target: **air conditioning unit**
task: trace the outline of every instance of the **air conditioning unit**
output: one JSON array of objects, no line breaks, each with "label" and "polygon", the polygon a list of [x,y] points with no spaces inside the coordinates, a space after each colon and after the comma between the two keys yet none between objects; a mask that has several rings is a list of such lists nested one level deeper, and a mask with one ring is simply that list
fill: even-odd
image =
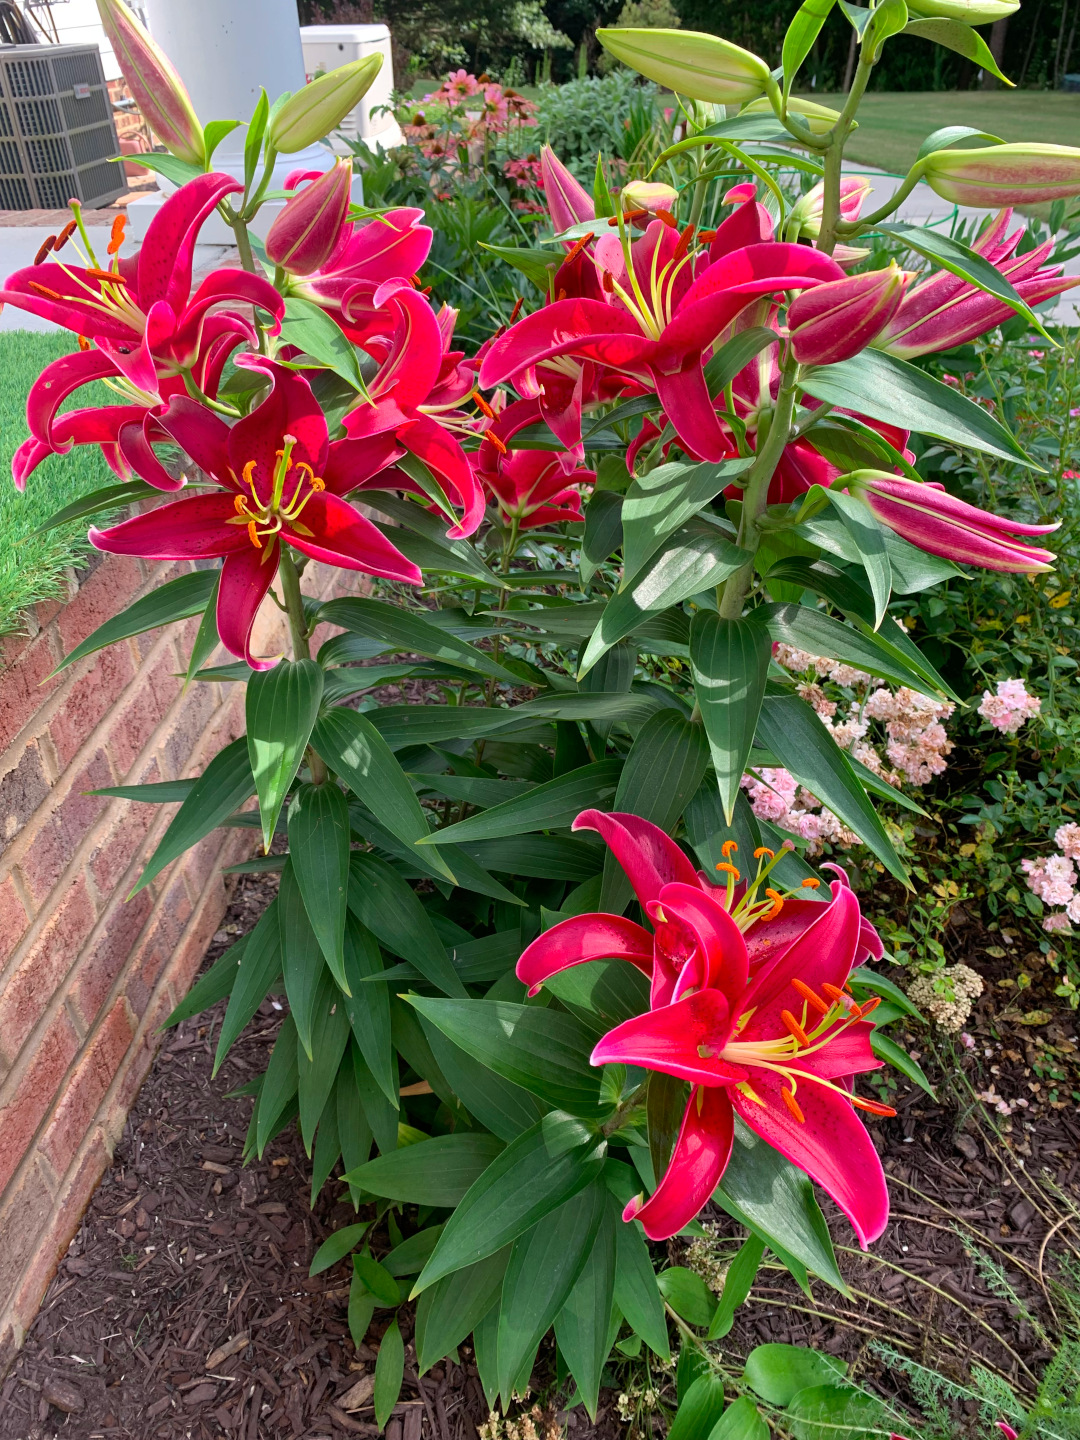
[{"label": "air conditioning unit", "polygon": [[[374,82],[358,106],[345,117],[338,129],[343,140],[363,140],[368,146],[389,149],[404,143],[402,134],[391,110],[373,114],[380,107],[389,107],[394,81],[389,29],[383,24],[364,25],[331,25],[303,26],[300,30],[306,76],[309,83],[317,76],[362,58],[376,51],[383,53],[383,65]],[[335,144],[334,148],[347,153],[347,148]]]},{"label": "air conditioning unit", "polygon": [[127,191],[123,165],[111,159],[120,152],[98,46],[94,45],[42,45],[0,46],[0,210],[63,209],[73,197],[89,208],[102,207]]}]

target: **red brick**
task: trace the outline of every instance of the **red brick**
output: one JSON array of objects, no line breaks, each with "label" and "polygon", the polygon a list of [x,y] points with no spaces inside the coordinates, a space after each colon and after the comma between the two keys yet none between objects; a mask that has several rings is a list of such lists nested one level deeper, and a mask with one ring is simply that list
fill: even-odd
[{"label": "red brick", "polygon": [[145,846],[146,836],[154,824],[162,817],[163,807],[159,805],[129,801],[119,801],[117,821],[101,839],[90,858],[89,867],[99,893],[104,896],[112,892]]},{"label": "red brick", "polygon": [[120,997],[115,1002],[80,1057],[51,1120],[38,1145],[39,1152],[45,1156],[58,1175],[64,1175],[89,1131],[103,1099],[120,1069],[135,1033],[124,998]]},{"label": "red brick", "polygon": [[49,725],[49,732],[61,766],[67,765],[134,678],[135,672],[130,650],[122,643],[107,648],[90,658],[88,671],[76,680]]},{"label": "red brick", "polygon": [[88,793],[94,789],[108,786],[113,778],[104,751],[98,751],[74,778],[64,799],[42,824],[19,861],[19,867],[34,906],[40,907],[99,817],[109,805],[109,799]]},{"label": "red brick", "polygon": [[51,1185],[39,1158],[34,1160],[12,1192],[5,1194],[0,1211],[0,1297],[6,1300],[20,1282],[35,1252],[39,1235],[53,1211],[53,1195]]},{"label": "red brick", "polygon": [[169,959],[182,941],[193,908],[187,894],[181,867],[162,898],[137,961],[126,983],[126,992],[134,1012],[140,1016],[145,1012],[152,992]]},{"label": "red brick", "polygon": [[64,1187],[15,1292],[13,1307],[16,1324],[24,1333],[29,1329],[50,1284],[79,1227],[84,1213],[111,1159],[110,1152],[101,1134],[95,1133],[77,1168]]},{"label": "red brick", "polygon": [[221,861],[220,856],[229,833],[229,830],[219,829],[212,832],[186,855],[184,870],[190,892],[196,897],[196,902],[209,885],[215,881],[221,865],[228,862]]},{"label": "red brick", "polygon": [[0,1052],[9,1064],[13,1063],[26,1038],[37,1023],[79,952],[83,941],[94,925],[94,912],[84,877],[79,876],[50,916],[42,931],[19,966],[7,979],[0,990]]},{"label": "red brick", "polygon": [[163,742],[162,751],[166,772],[171,776],[181,776],[187,774],[192,753],[203,738],[213,718],[217,703],[212,686],[204,682],[196,682],[192,686],[172,721],[170,732]]},{"label": "red brick", "polygon": [[133,687],[134,696],[112,720],[106,745],[120,775],[126,776],[155,729],[180,691],[181,683],[174,674],[176,667],[175,655],[164,649],[148,670],[141,671]]},{"label": "red brick", "polygon": [[24,749],[16,765],[0,779],[0,843],[9,844],[24,827],[50,793],[50,786],[44,771],[41,754],[37,742],[31,742]]},{"label": "red brick", "polygon": [[0,1193],[4,1190],[28,1149],[39,1126],[51,1108],[63,1077],[78,1051],[79,1039],[66,1013],[61,1010],[36,1047],[30,1063],[13,1087],[9,1076],[10,1093],[0,1108]]},{"label": "red brick", "polygon": [[68,654],[97,628],[129,605],[144,585],[142,572],[135,558],[126,556],[109,556],[81,586],[76,596],[61,612],[57,621],[63,652]]},{"label": "red brick", "polygon": [[29,923],[29,918],[12,879],[9,875],[0,884],[0,966],[5,962],[21,939]]},{"label": "red brick", "polygon": [[53,629],[47,629],[26,644],[18,655],[9,657],[9,651],[5,648],[4,661],[8,668],[0,669],[0,689],[4,698],[0,709],[0,753],[6,750],[15,738],[34,717],[44,703],[64,681],[60,676],[49,682],[48,677],[60,658]]},{"label": "red brick", "polygon": [[129,902],[118,901],[89,952],[80,959],[70,996],[86,1028],[90,1028],[120,973],[131,956],[152,909],[153,901],[150,890],[143,890]]}]

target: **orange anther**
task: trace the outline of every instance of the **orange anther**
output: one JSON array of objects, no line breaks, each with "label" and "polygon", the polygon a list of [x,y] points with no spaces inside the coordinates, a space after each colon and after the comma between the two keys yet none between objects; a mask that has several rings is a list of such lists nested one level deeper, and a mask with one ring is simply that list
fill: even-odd
[{"label": "orange anther", "polygon": [[613,216],[608,219],[607,223],[610,228],[615,228],[618,224],[618,218]]},{"label": "orange anther", "polygon": [[126,228],[126,216],[119,213],[114,219],[112,223],[107,251],[108,255],[115,255],[119,250],[123,242]]},{"label": "orange anther", "polygon": [[885,1117],[894,1117],[897,1113],[896,1109],[878,1102],[869,1100],[854,1095],[850,1097],[853,1105],[872,1114]]},{"label": "orange anther", "polygon": [[57,242],[57,235],[49,235],[38,250],[33,263],[35,266],[43,263],[46,257],[52,250]]},{"label": "orange anther", "polygon": [[664,208],[660,208],[655,213],[657,218],[670,228],[677,228],[677,223],[673,214],[668,210]]},{"label": "orange anther", "polygon": [[801,883],[801,887],[804,888],[816,889],[820,887],[821,881],[816,878],[806,878]]},{"label": "orange anther", "polygon": [[508,323],[512,325],[515,321],[523,305],[523,297],[518,296],[516,300]]},{"label": "orange anther", "polygon": [[699,230],[698,235],[699,241],[703,243],[711,243],[716,237],[716,230]]},{"label": "orange anther", "polygon": [[770,911],[763,915],[762,920],[767,921],[773,919],[781,912],[784,902],[783,896],[774,889],[768,887],[765,891],[765,895],[773,901],[773,905]]},{"label": "orange anther", "polygon": [[784,1102],[790,1112],[799,1123],[805,1123],[805,1117],[792,1092],[788,1087],[784,1086],[781,1093]]},{"label": "orange anther", "polygon": [[53,248],[53,252],[56,253],[65,245],[67,241],[77,228],[77,223],[73,220],[67,222],[56,238]]},{"label": "orange anther", "polygon": [[483,415],[491,419],[495,418],[495,413],[490,405],[479,392],[478,390],[473,390],[471,397],[474,402]]},{"label": "orange anther", "polygon": [[91,343],[88,338],[82,335],[78,335],[78,344],[80,351],[88,351],[92,348]]},{"label": "orange anther", "polygon": [[[649,216],[648,210],[641,208],[626,213],[625,219],[631,223],[636,223],[647,220]],[[663,212],[658,212],[658,216],[662,216]]]},{"label": "orange anther", "polygon": [[561,286],[556,296],[556,301],[559,302],[567,298],[566,290]]},{"label": "orange anther", "polygon": [[694,224],[688,224],[684,229],[681,234],[672,257],[674,261],[681,259],[688,251],[695,229]]},{"label": "orange anther", "polygon": [[63,297],[53,290],[34,281],[28,281],[28,288],[33,292],[45,298],[56,301],[61,301]]},{"label": "orange anther", "polygon": [[126,284],[124,278],[117,272],[92,267],[88,267],[85,272],[86,275],[107,282],[119,284]]},{"label": "orange anther", "polygon": [[837,1004],[844,1002],[846,998],[843,991],[834,985],[827,982],[822,982],[820,987],[827,996]]},{"label": "orange anther", "polygon": [[770,859],[775,858],[775,852],[771,849],[764,846],[760,846],[753,851],[754,858],[759,859],[763,856],[768,856]]},{"label": "orange anther", "polygon": [[589,232],[579,238],[568,253],[565,258],[564,264],[568,264],[575,260],[581,252],[595,237],[595,232]]},{"label": "orange anther", "polygon": [[497,450],[502,455],[507,454],[507,448],[505,444],[499,436],[492,432],[488,432],[485,437]]},{"label": "orange anther", "polygon": [[262,549],[262,543],[258,536],[256,520],[252,519],[248,524],[247,529],[250,541],[255,548]]},{"label": "orange anther", "polygon": [[614,282],[610,271],[603,271],[602,285],[605,293],[614,293]]},{"label": "orange anther", "polygon": [[780,1012],[782,1022],[789,1032],[798,1042],[802,1047],[808,1047],[810,1042],[804,1030],[789,1010],[784,1009]]},{"label": "orange anther", "polygon": [[813,989],[799,979],[792,979],[790,983],[806,1003],[819,1014],[824,1015],[828,1013],[829,1008]]},{"label": "orange anther", "polygon": [[865,1019],[869,1015],[882,1003],[882,997],[878,996],[874,996],[859,1007],[860,1013],[860,1017]]},{"label": "orange anther", "polygon": [[719,872],[732,875],[737,882],[740,878],[740,872],[737,867],[729,863],[723,862],[716,864],[715,869]]},{"label": "orange anther", "polygon": [[730,858],[731,853],[737,852],[739,847],[737,842],[733,840],[727,840],[722,845],[721,850],[725,860]]},{"label": "orange anther", "polygon": [[248,512],[245,499],[241,494],[234,497],[234,509],[237,515],[242,515]]}]

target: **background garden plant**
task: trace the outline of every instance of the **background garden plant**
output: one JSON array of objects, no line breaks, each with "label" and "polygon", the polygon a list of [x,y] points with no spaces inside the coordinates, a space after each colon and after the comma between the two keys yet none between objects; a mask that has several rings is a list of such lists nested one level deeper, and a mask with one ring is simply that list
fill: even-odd
[{"label": "background garden plant", "polygon": [[[915,1007],[880,968],[883,944],[842,873],[821,876],[806,859],[852,852],[857,878],[887,874],[932,917],[908,935],[936,995],[956,1003],[932,940],[934,906],[960,898],[933,866],[956,838],[996,859],[976,872],[991,904],[1025,893],[1073,923],[1072,779],[1035,782],[1022,747],[1036,722],[1060,757],[1074,745],[1063,578],[1044,539],[1076,528],[1074,486],[1048,473],[1065,376],[1054,338],[1037,341],[1052,381],[1002,386],[985,356],[1043,328],[1031,307],[1064,291],[1051,234],[1036,251],[1002,214],[967,239],[889,219],[916,181],[989,209],[1080,194],[1080,151],[1000,143],[959,126],[933,134],[891,203],[863,216],[866,187],[840,169],[859,101],[894,37],[909,32],[990,64],[975,30],[926,6],[847,7],[859,58],[842,113],[790,99],[831,4],[803,4],[785,32],[782,73],[729,41],[679,30],[600,32],[609,52],[675,92],[671,118],[621,75],[632,119],[622,151],[568,167],[550,147],[520,154],[537,114],[502,88],[454,75],[414,115],[421,159],[367,171],[366,208],[346,205],[349,168],[288,177],[288,202],[263,245],[251,233],[274,161],[332,129],[373,76],[339,71],[255,109],[243,183],[213,172],[213,148],[231,122],[203,126],[120,0],[101,0],[163,110],[156,166],[178,185],[134,259],[119,225],[99,254],[79,219],[5,284],[2,298],[84,337],[32,389],[15,481],[73,445],[100,446],[118,481],[62,510],[56,523],[91,516],[93,544],[113,552],[199,563],[100,628],[64,662],[156,625],[202,614],[186,678],[245,684],[248,729],[193,780],[110,790],[140,802],[181,803],[137,890],[219,823],[253,828],[281,888],[257,926],[198,982],[174,1022],[228,996],[218,1064],[269,992],[289,1006],[267,1072],[252,1083],[251,1152],[298,1123],[319,1189],[339,1167],[361,1219],[326,1242],[313,1268],[354,1255],[349,1321],[357,1341],[385,1309],[374,1396],[380,1425],[395,1405],[404,1369],[398,1306],[414,1297],[421,1372],[470,1338],[492,1410],[526,1390],[541,1342],[553,1326],[560,1368],[591,1415],[613,1346],[671,1359],[671,1325],[679,1341],[675,1434],[762,1437],[771,1423],[877,1428],[882,1406],[806,1355],[751,1355],[744,1390],[730,1405],[707,1342],[723,1339],[768,1250],[797,1279],[846,1288],[811,1181],[820,1182],[871,1245],[889,1213],[884,1174],[857,1110],[889,1116],[884,1064],[928,1088],[920,1067],[884,1031]],[[747,1230],[716,1305],[693,1270],[655,1270],[645,1238],[704,1237],[695,1214],[710,1198]],[[1002,612],[1014,594],[1030,596],[1045,664],[1008,675],[995,623],[986,649],[950,651],[950,616]],[[916,843],[930,788],[950,784],[955,727],[983,724],[1012,749],[951,792],[936,857]],[[189,296],[191,247],[215,208],[234,229],[243,267],[216,270]],[[375,577],[372,593],[317,604],[302,593],[311,560]],[[290,657],[252,654],[251,623],[268,592],[288,617]],[[106,377],[123,403],[59,413],[63,400]],[[406,680],[424,703],[380,705],[379,687]],[[460,290],[468,290],[465,343],[454,339]],[[341,632],[310,653],[320,623]],[[236,660],[208,669],[220,641]]]}]

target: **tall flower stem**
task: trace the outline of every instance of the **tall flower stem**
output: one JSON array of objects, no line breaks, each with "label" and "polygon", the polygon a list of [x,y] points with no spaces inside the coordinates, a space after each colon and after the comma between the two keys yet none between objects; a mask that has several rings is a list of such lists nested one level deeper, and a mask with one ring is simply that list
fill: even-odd
[{"label": "tall flower stem", "polygon": [[837,240],[837,226],[840,219],[840,193],[844,147],[853,124],[855,115],[872,73],[873,63],[864,50],[860,49],[860,57],[853,83],[838,121],[833,129],[829,146],[825,153],[823,212],[817,248],[831,256]]},{"label": "tall flower stem", "polygon": [[[282,541],[279,568],[284,605],[289,625],[294,661],[311,659],[309,640],[298,571],[291,552]],[[306,759],[313,784],[324,784],[329,777],[324,761],[308,746]]]},{"label": "tall flower stem", "polygon": [[[755,553],[761,537],[759,522],[767,504],[769,486],[790,436],[796,391],[797,364],[790,355],[784,363],[776,403],[767,434],[747,475],[737,544]],[[725,582],[718,606],[720,617],[738,620],[753,581],[754,563],[751,559]]]}]

